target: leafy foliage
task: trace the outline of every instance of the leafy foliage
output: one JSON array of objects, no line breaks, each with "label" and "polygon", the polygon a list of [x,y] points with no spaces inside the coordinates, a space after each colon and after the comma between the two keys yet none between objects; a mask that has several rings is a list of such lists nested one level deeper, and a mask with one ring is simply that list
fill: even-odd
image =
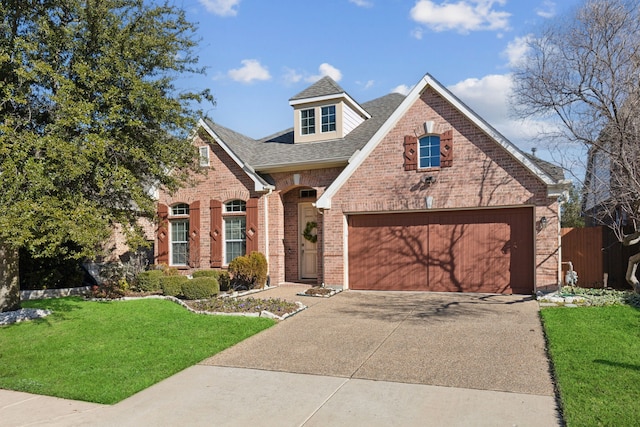
[{"label": "leafy foliage", "polygon": [[177,93],[173,81],[181,73],[200,73],[194,54],[193,25],[185,20],[185,12],[167,3],[160,5],[140,0],[7,0],[0,4],[0,172],[3,184],[0,191],[0,240],[13,247],[24,248],[36,256],[73,258],[94,257],[102,242],[110,235],[113,224],[122,224],[133,248],[143,240],[138,217],[154,218],[155,205],[151,190],[160,186],[172,191],[184,184],[196,164],[197,152],[187,137],[198,115],[190,106],[204,98],[211,99],[208,93]]},{"label": "leafy foliage", "polygon": [[267,278],[267,272],[268,268],[265,256],[259,252],[252,252],[251,254],[244,256],[237,257],[229,263],[229,272],[231,276],[231,287],[234,289],[246,289],[261,288],[265,285]]},{"label": "leafy foliage", "polygon": [[135,289],[141,292],[150,292],[159,291],[161,288],[160,283],[161,277],[165,274],[160,270],[147,270],[139,273],[137,277],[136,282]]},{"label": "leafy foliage", "polygon": [[175,276],[168,276],[164,275],[160,280],[160,285],[164,294],[164,295],[178,297],[182,296],[182,287],[185,282],[189,280],[186,276],[177,275]]},{"label": "leafy foliage", "polygon": [[561,206],[561,226],[568,228],[580,228],[585,226],[585,221],[582,212],[582,202],[580,190],[576,186],[572,186],[568,194],[568,198]]},{"label": "leafy foliage", "polygon": [[182,294],[186,300],[196,300],[214,297],[219,293],[219,285],[217,279],[210,277],[197,277],[182,283]]}]

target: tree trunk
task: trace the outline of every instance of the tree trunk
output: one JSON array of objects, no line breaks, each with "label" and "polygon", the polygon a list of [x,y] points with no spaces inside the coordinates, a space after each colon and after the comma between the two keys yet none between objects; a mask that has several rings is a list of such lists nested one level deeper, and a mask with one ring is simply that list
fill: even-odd
[{"label": "tree trunk", "polygon": [[18,259],[18,251],[3,245],[0,241],[0,312],[11,311],[16,310],[20,308],[19,278]]}]

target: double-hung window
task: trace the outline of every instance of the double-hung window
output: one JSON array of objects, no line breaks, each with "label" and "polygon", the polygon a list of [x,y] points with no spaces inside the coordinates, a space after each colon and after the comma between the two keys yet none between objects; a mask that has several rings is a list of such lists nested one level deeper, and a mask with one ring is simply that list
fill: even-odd
[{"label": "double-hung window", "polygon": [[301,113],[301,134],[304,135],[315,134],[315,109],[311,108],[312,109],[301,110],[300,115]]},{"label": "double-hung window", "polygon": [[189,205],[185,204],[178,204],[171,207],[170,231],[171,241],[170,249],[171,253],[170,255],[171,265],[183,266],[188,264],[189,228]]},{"label": "double-hung window", "polygon": [[330,132],[336,130],[336,109],[335,104],[331,106],[326,106],[321,108],[321,114],[322,132]]},{"label": "double-hung window", "polygon": [[246,202],[239,200],[234,200],[224,204],[224,224],[225,246],[225,264],[229,264],[236,257],[245,255],[246,249]]},{"label": "double-hung window", "polygon": [[419,139],[419,168],[431,168],[440,167],[440,137],[437,135],[428,135]]}]

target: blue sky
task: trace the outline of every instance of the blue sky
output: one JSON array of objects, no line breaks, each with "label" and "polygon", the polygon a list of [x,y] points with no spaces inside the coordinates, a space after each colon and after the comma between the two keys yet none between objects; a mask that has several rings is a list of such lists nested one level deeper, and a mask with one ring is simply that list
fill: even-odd
[{"label": "blue sky", "polygon": [[175,0],[176,5],[185,8],[190,21],[198,23],[200,41],[197,51],[201,65],[207,67],[207,75],[180,79],[177,83],[180,88],[195,90],[210,89],[217,102],[215,107],[203,106],[208,116],[218,123],[253,138],[260,138],[293,126],[293,114],[287,100],[326,74],[332,76],[357,102],[364,102],[395,91],[405,93],[428,72],[520,148],[528,152],[536,144],[539,156],[548,160],[559,160],[558,153],[549,150],[541,142],[531,142],[542,124],[533,121],[521,122],[511,117],[508,100],[511,83],[510,66],[522,56],[524,41],[538,26],[577,5],[580,0],[331,0],[317,1],[281,0]]}]

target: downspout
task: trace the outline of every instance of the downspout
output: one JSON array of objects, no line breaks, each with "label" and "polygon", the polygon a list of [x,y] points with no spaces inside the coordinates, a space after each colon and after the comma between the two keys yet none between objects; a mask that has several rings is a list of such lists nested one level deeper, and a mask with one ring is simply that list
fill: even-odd
[{"label": "downspout", "polygon": [[271,264],[270,259],[270,254],[269,250],[270,246],[269,241],[269,218],[268,211],[269,213],[268,204],[268,198],[272,193],[273,189],[269,188],[267,192],[264,196],[264,224],[265,246],[265,256],[267,259],[267,275],[269,283],[270,281],[270,268]]}]

